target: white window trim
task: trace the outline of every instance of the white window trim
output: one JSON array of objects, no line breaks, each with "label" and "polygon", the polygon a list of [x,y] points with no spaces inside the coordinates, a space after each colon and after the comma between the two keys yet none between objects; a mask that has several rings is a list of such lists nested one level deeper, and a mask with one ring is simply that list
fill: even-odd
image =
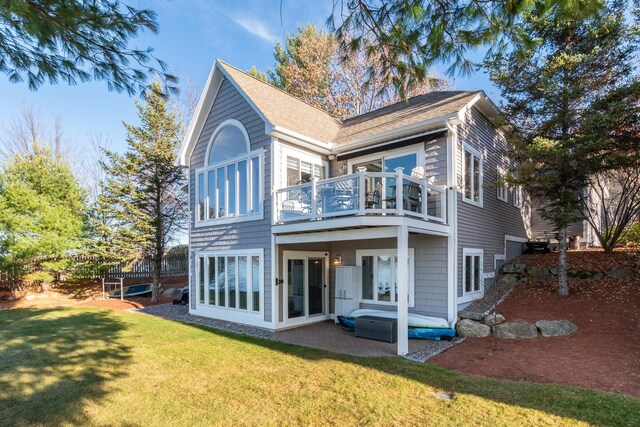
[{"label": "white window trim", "polygon": [[[513,201],[513,206],[517,208],[522,208],[523,204],[522,197],[522,186],[518,185],[513,187],[513,196],[512,194]],[[516,197],[516,194],[518,194],[518,197]]]},{"label": "white window trim", "polygon": [[323,169],[323,175],[326,180],[329,176],[329,164],[319,155],[298,149],[282,144],[280,176],[281,174],[280,180],[283,189],[288,186],[286,181],[287,175],[287,158],[288,156],[296,158],[299,160],[316,165],[320,165]]},{"label": "white window trim", "polygon": [[[505,170],[499,165],[496,170],[496,198],[504,202],[508,203],[509,186],[504,179],[506,174]],[[502,188],[503,194],[502,198],[500,195],[500,191]],[[501,183],[502,180],[502,185]]]},{"label": "white window trim", "polygon": [[[462,274],[461,278],[462,290],[462,296],[458,298],[457,303],[465,303],[480,298],[484,296],[484,281],[485,277],[484,270],[484,253],[483,249],[471,248],[463,248],[462,263]],[[465,292],[465,283],[464,283],[466,275],[466,256],[480,256],[480,272],[479,276],[481,281],[478,291],[469,292]]]},{"label": "white window trim", "polygon": [[[467,144],[463,144],[462,163],[462,201],[479,207],[483,207],[483,196],[484,164],[483,157],[480,152],[480,151],[471,146]],[[466,150],[479,159],[479,165],[480,169],[479,174],[479,187],[478,191],[479,197],[479,201],[475,201],[471,199],[466,198],[465,190],[466,188],[465,154]],[[471,192],[471,197],[473,197],[473,188]]]},{"label": "white window trim", "polygon": [[[194,223],[196,228],[214,225],[218,225],[260,220],[264,219],[263,207],[264,201],[264,183],[263,150],[261,149],[250,151],[250,139],[244,126],[240,121],[233,119],[228,119],[219,124],[214,131],[209,139],[202,167],[196,169],[195,174],[195,214]],[[207,219],[209,209],[208,172],[213,169],[226,168],[231,164],[235,164],[244,160],[247,162],[248,176],[251,177],[251,158],[258,157],[259,168],[258,175],[259,183],[258,211],[241,215],[237,214],[239,207],[239,200],[236,196],[235,216],[229,217]],[[233,126],[239,129],[242,133],[245,139],[246,147],[246,153],[239,156],[209,165],[208,160],[216,136],[227,126]],[[198,201],[200,190],[198,177],[201,172],[204,176],[204,219],[198,219],[199,212]],[[248,192],[247,196],[248,201],[252,200],[252,181],[249,177],[247,184]],[[236,187],[238,184],[238,169],[236,166]],[[225,198],[228,198],[228,190],[225,189]],[[228,182],[226,182],[224,187],[228,186]]]},{"label": "white window trim", "polygon": [[[214,225],[235,223],[240,222],[262,220],[264,216],[263,210],[264,198],[264,182],[263,153],[260,148],[247,154],[212,165],[199,168],[195,170],[195,226],[196,228]],[[213,169],[225,168],[229,165],[243,160],[247,160],[247,167],[250,171],[251,165],[251,159],[258,156],[259,169],[258,173],[259,177],[259,188],[258,211],[241,215],[230,217],[206,219],[198,219],[198,203],[199,187],[198,176],[200,173],[204,174],[205,218],[209,209],[208,172]],[[248,185],[249,193],[252,191],[252,184],[249,179]],[[238,184],[238,168],[236,168],[236,187]],[[236,211],[237,213],[239,203],[238,198],[236,198]],[[225,197],[228,198],[228,190],[225,190]],[[246,196],[251,200],[251,193]]]},{"label": "white window trim", "polygon": [[[415,252],[414,248],[408,248],[409,258],[409,286],[408,290],[409,296],[409,307],[415,307]],[[397,249],[390,249],[362,250],[356,250],[356,266],[362,267],[362,256],[374,256],[382,254],[387,254],[391,256],[397,256]],[[360,281],[360,285],[358,288],[358,294],[360,302],[369,304],[397,306],[397,302],[393,301],[385,302],[387,301],[377,301],[375,298],[377,294],[374,289],[374,300],[364,299],[362,296],[362,284]]]},{"label": "white window trim", "polygon": [[[350,159],[347,162],[347,175],[352,173],[353,165],[386,157],[390,157],[392,158],[410,154],[416,154],[417,161],[416,166],[425,167],[425,158],[424,143],[419,143],[410,146],[392,150],[384,151]],[[411,175],[411,171],[402,171],[406,175]],[[396,171],[388,171],[392,173]]]},{"label": "white window trim", "polygon": [[[205,251],[195,252],[196,268],[196,274],[195,278],[196,284],[196,309],[213,311],[226,312],[244,316],[252,316],[261,318],[264,311],[265,284],[264,277],[264,249],[260,248],[256,249],[217,251]],[[226,256],[247,256],[247,292],[248,296],[247,305],[247,309],[244,309],[209,305],[209,294],[208,290],[209,280],[209,270],[208,266],[210,257],[223,257]],[[258,256],[259,260],[260,292],[259,311],[252,311],[252,302],[253,294],[249,290],[252,285],[252,269],[248,267],[251,265],[249,261],[252,256]],[[204,278],[204,303],[200,302],[199,270],[200,266],[199,260],[202,256],[205,259],[204,266],[205,273]],[[226,287],[226,293],[225,302],[228,302],[228,287]],[[236,273],[235,277],[237,278],[238,262],[236,262]],[[228,276],[228,272],[225,268],[225,275]],[[239,290],[239,284],[235,285]],[[228,283],[226,279],[224,283]]]}]

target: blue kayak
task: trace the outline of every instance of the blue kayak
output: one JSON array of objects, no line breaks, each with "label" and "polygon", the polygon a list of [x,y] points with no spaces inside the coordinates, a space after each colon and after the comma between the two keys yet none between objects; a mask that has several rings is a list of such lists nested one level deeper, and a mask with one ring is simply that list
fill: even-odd
[{"label": "blue kayak", "polygon": [[[408,337],[411,339],[426,339],[439,340],[443,337],[454,337],[456,333],[455,329],[449,328],[423,328],[409,327],[408,332]],[[352,317],[338,316],[339,323],[349,329],[355,329],[355,318]]]}]

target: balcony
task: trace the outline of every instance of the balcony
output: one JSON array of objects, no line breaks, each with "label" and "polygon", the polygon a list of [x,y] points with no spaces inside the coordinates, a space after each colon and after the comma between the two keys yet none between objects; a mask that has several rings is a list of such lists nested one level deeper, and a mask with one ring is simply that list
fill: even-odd
[{"label": "balcony", "polygon": [[304,221],[315,221],[346,216],[378,215],[383,216],[405,216],[422,220],[446,224],[446,187],[431,184],[428,179],[405,175],[402,168],[398,168],[395,173],[383,172],[367,172],[361,169],[358,173],[321,180],[314,179],[310,182],[276,190],[277,223],[281,224]]}]

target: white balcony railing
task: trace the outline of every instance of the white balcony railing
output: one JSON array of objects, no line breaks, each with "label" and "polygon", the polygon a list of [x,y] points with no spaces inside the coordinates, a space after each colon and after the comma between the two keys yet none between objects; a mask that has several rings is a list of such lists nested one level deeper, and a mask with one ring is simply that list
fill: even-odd
[{"label": "white balcony railing", "polygon": [[398,168],[395,173],[388,173],[359,171],[358,173],[321,180],[314,179],[310,182],[281,189],[276,191],[277,222],[282,223],[309,220],[317,220],[342,216],[365,215],[377,214],[382,215],[405,215],[431,221],[446,222],[446,194],[445,187],[431,185],[427,180],[405,175],[402,168]]}]

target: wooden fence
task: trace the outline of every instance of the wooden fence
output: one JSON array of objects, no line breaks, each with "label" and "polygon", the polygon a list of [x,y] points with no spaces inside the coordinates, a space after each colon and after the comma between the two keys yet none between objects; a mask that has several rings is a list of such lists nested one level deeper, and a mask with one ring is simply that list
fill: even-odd
[{"label": "wooden fence", "polygon": [[[127,272],[124,265],[113,266],[107,272],[106,277],[111,278],[147,278],[151,277],[153,270],[153,261],[149,259],[145,259],[135,264]],[[188,257],[186,256],[165,257],[162,261],[161,272],[161,277],[165,277],[186,276],[188,273]],[[91,278],[103,277],[101,276],[96,276]]]},{"label": "wooden fence", "polygon": [[[125,263],[111,267],[107,269],[98,267],[100,261],[94,258],[82,257],[78,257],[74,259],[80,263],[80,267],[74,277],[86,279],[96,279],[104,277],[109,278],[124,278],[128,279],[151,278],[153,270],[153,262],[149,259],[145,259],[138,262],[128,268]],[[188,273],[188,259],[187,255],[181,255],[177,256],[170,256],[163,258],[161,269],[161,277],[167,277],[186,276]],[[19,284],[12,272],[4,271],[0,271],[0,289],[13,289]],[[68,277],[60,277],[59,279],[64,281]]]}]

